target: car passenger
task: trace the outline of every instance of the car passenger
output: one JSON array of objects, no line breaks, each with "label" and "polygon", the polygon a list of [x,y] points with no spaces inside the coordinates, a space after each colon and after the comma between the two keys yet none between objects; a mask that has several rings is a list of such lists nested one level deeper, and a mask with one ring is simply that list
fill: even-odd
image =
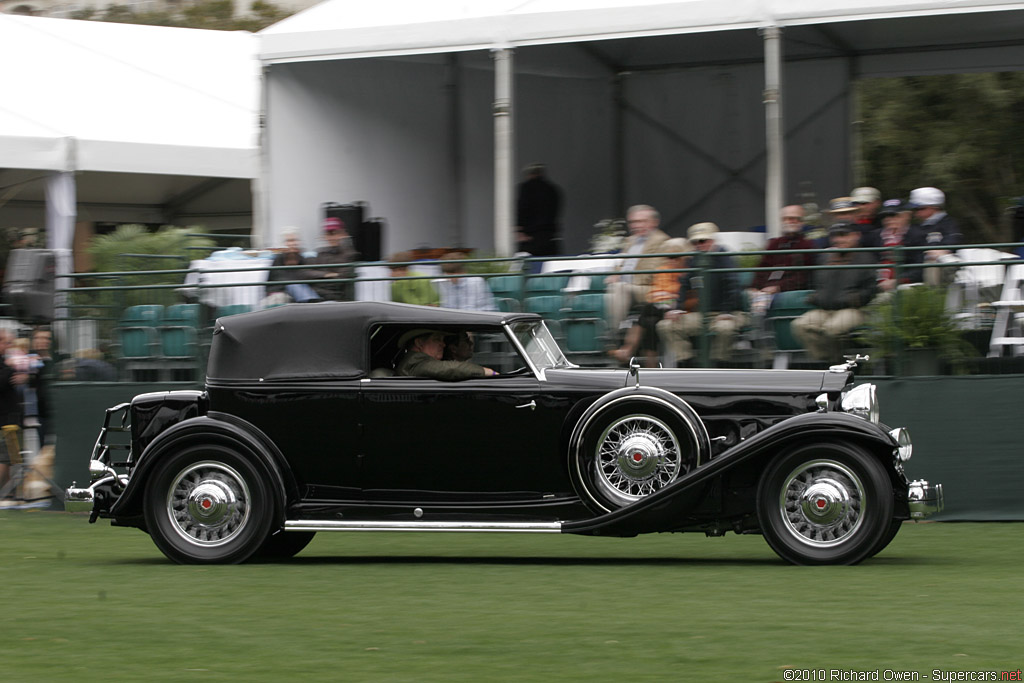
[{"label": "car passenger", "polygon": [[475,342],[473,334],[464,330],[456,334],[445,336],[445,348],[443,356],[443,360],[468,361],[472,359],[475,349]]},{"label": "car passenger", "polygon": [[497,371],[467,361],[443,360],[445,348],[445,333],[437,330],[415,329],[403,334],[399,341],[399,346],[405,348],[406,352],[396,367],[396,375],[401,376],[423,377],[448,381],[453,381],[498,375]]}]

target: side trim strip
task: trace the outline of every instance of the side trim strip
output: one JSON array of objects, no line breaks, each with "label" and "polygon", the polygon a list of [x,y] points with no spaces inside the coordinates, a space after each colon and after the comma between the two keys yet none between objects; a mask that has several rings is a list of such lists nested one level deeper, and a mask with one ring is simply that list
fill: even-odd
[{"label": "side trim strip", "polygon": [[497,522],[493,523],[479,522],[414,521],[311,520],[285,520],[284,531],[434,531],[457,532],[515,532],[538,533],[561,533],[562,522]]}]

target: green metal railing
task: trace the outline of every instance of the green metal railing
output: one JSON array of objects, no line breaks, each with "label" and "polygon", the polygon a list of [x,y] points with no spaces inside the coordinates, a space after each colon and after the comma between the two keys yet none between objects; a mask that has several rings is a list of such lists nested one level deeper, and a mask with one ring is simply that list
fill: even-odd
[{"label": "green metal railing", "polygon": [[[216,272],[222,274],[254,273],[252,278],[241,277],[235,282],[206,282],[199,279],[203,271],[186,267],[112,272],[59,274],[57,278],[68,278],[73,286],[58,291],[58,301],[62,301],[60,322],[92,320],[101,343],[116,344],[118,323],[126,308],[139,303],[170,304],[205,300],[205,290],[230,291],[231,287],[265,287],[267,269],[240,262],[237,267],[220,268]],[[624,254],[541,257],[471,258],[458,261],[478,272],[442,277],[521,277],[521,286],[515,289],[520,306],[531,296],[530,280],[579,275],[593,278],[620,273],[613,269],[542,272],[545,262],[553,261],[584,269],[588,262],[622,258]],[[885,252],[894,256],[892,264],[872,264],[788,266],[781,269],[788,271],[815,271],[823,269],[876,269],[883,267],[894,269],[897,279],[910,268],[923,270],[958,268],[963,265],[1014,265],[1023,261],[1004,259],[980,262],[906,264],[906,255],[913,251],[930,251],[932,247],[880,247],[855,249],[849,251],[872,253]],[[686,272],[708,275],[715,273],[750,273],[776,271],[781,268],[752,266],[713,267],[706,254],[699,252],[685,252],[691,259],[687,266],[668,271],[680,273]],[[381,275],[350,278],[296,279],[275,280],[273,285],[376,282],[398,280],[436,279],[437,274],[413,274],[399,277]],[[767,255],[829,253],[829,249],[807,250],[768,250],[732,252],[729,256],[746,260]],[[380,262],[344,264],[348,266],[440,266],[443,261],[412,261],[401,263]],[[335,269],[337,264],[281,266],[271,269],[284,272]],[[153,262],[183,262],[183,257],[140,254],[125,256]],[[1023,243],[1000,243],[996,244],[960,245],[956,248],[1020,249]],[[896,296],[890,312],[892,326],[898,326],[904,313],[900,309],[901,297]],[[706,332],[700,339],[700,365],[707,366],[710,335]],[[642,262],[664,258],[672,254],[629,255]],[[896,346],[894,371],[900,371],[905,350]],[[653,268],[635,268],[631,274],[652,274],[665,271]],[[201,322],[200,336],[209,334],[210,317]],[[701,292],[700,311],[709,312],[709,303]],[[197,377],[206,359],[197,359]],[[243,238],[235,235],[203,235],[209,237]],[[216,310],[209,310],[209,316],[216,316]]]}]

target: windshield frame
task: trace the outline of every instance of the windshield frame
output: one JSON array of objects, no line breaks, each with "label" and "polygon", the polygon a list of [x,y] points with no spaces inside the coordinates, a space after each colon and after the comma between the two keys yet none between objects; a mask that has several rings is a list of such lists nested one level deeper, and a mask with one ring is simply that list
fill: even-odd
[{"label": "windshield frame", "polygon": [[543,320],[515,321],[503,324],[508,335],[519,352],[540,380],[545,380],[545,370],[559,368],[573,368],[577,366],[570,362],[567,358]]}]

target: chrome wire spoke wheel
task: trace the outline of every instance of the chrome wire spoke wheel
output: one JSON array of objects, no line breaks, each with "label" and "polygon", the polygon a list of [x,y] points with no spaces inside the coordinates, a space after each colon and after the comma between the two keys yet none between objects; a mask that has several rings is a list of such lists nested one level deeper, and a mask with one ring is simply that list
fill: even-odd
[{"label": "chrome wire spoke wheel", "polygon": [[205,547],[217,547],[228,543],[244,529],[249,518],[252,498],[246,481],[235,469],[221,462],[201,461],[190,465],[176,474],[168,488],[166,504],[166,513],[174,531],[189,543]]},{"label": "chrome wire spoke wheel", "polygon": [[832,460],[818,460],[801,464],[784,478],[779,497],[779,512],[785,529],[801,543],[818,548],[829,548],[840,544],[855,535],[863,522],[866,506],[868,502],[865,487],[859,477],[847,466]]},{"label": "chrome wire spoke wheel", "polygon": [[607,497],[623,505],[627,505],[655,492],[675,480],[683,469],[682,455],[679,443],[674,433],[664,422],[647,415],[628,415],[612,422],[600,436],[594,463],[596,484]]}]

